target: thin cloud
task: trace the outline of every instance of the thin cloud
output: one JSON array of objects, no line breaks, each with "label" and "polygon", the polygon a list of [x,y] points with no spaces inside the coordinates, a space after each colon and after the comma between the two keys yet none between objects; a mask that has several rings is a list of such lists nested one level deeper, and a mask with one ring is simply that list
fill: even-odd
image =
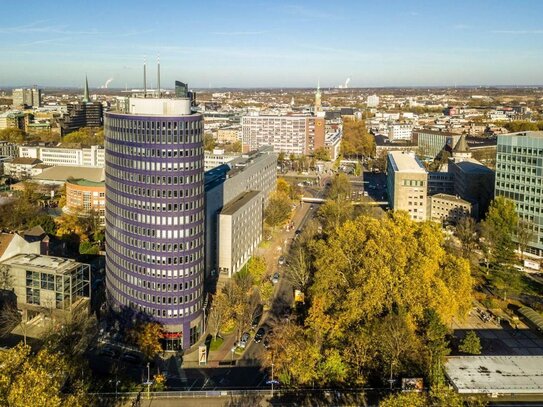
[{"label": "thin cloud", "polygon": [[520,35],[538,35],[543,34],[543,30],[493,30],[492,33],[497,34]]},{"label": "thin cloud", "polygon": [[216,32],[211,32],[212,35],[223,36],[256,36],[261,35],[267,33],[267,31],[220,31]]}]

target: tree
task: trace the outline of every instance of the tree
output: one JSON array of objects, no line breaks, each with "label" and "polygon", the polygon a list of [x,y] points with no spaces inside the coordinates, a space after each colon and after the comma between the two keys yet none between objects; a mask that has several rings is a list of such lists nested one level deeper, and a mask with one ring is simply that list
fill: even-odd
[{"label": "tree", "polygon": [[15,128],[8,128],[0,130],[0,141],[6,141],[10,143],[19,144],[23,143],[25,138],[25,134],[22,130]]},{"label": "tree", "polygon": [[285,195],[289,197],[291,197],[292,191],[293,189],[292,184],[285,180],[285,178],[279,177],[278,179],[277,177],[276,187],[276,191]]},{"label": "tree", "polygon": [[229,310],[229,306],[226,295],[222,290],[212,296],[212,302],[210,312],[208,318],[208,327],[215,341],[224,328],[224,327],[230,325],[231,319],[231,311]]},{"label": "tree", "polygon": [[524,258],[524,253],[530,242],[536,238],[535,227],[534,223],[529,220],[523,219],[519,219],[515,233],[516,240],[517,240],[522,261]]},{"label": "tree", "polygon": [[464,353],[475,355],[481,354],[482,347],[481,346],[480,340],[477,334],[473,331],[468,331],[467,333],[461,342],[459,346],[459,350]]},{"label": "tree", "polygon": [[279,192],[274,192],[270,197],[265,212],[265,221],[269,226],[274,227],[281,225],[287,221],[290,217],[292,209],[291,206],[291,202],[288,196],[283,193]]},{"label": "tree", "polygon": [[424,345],[423,353],[425,358],[425,372],[429,382],[432,385],[444,382],[443,369],[446,360],[446,356],[450,353],[449,344],[446,338],[448,330],[438,314],[434,309],[426,309],[422,320],[419,325],[419,332]]},{"label": "tree", "polygon": [[214,147],[215,149],[216,144],[215,140],[212,134],[206,133],[204,136],[204,149],[207,151],[213,151]]},{"label": "tree", "polygon": [[343,124],[343,137],[341,145],[341,151],[344,156],[352,156],[363,155],[369,157],[375,155],[375,140],[373,136],[367,132],[364,121],[345,120]]},{"label": "tree", "polygon": [[247,263],[246,268],[251,277],[252,283],[256,286],[260,286],[267,272],[267,267],[266,262],[264,257],[254,256],[249,259]]},{"label": "tree", "polygon": [[104,146],[104,129],[90,128],[85,127],[78,130],[70,133],[64,136],[62,141],[65,143],[76,143],[85,146],[97,145]]},{"label": "tree", "polygon": [[13,285],[14,279],[12,275],[8,266],[4,265],[0,265],[0,289],[3,290],[11,290],[13,289]]},{"label": "tree", "polygon": [[277,160],[279,164],[283,164],[286,159],[286,154],[282,151],[280,152],[279,152]]},{"label": "tree", "polygon": [[160,340],[162,337],[162,326],[156,322],[141,322],[132,330],[131,335],[134,341],[147,360],[152,360],[156,355],[162,351]]},{"label": "tree", "polygon": [[42,212],[37,215],[28,222],[28,227],[31,228],[35,226],[41,226],[45,232],[49,235],[55,235],[57,226],[53,218],[46,213]]},{"label": "tree", "polygon": [[340,173],[333,178],[328,191],[328,198],[336,201],[349,199],[351,195],[352,189],[348,176],[344,173]]},{"label": "tree", "polygon": [[425,395],[421,393],[396,393],[388,396],[379,403],[379,407],[428,407],[428,403],[427,399]]},{"label": "tree", "polygon": [[323,161],[330,161],[330,156],[329,152],[326,148],[322,147],[318,147],[314,152],[314,157],[316,160]]},{"label": "tree", "polygon": [[455,229],[456,235],[461,242],[463,255],[465,257],[469,257],[469,255],[473,250],[477,244],[478,238],[476,231],[476,224],[473,218],[466,216],[461,218],[457,224]]},{"label": "tree", "polygon": [[488,210],[485,221],[482,222],[483,235],[485,239],[485,244],[489,245],[489,251],[492,261],[499,264],[508,264],[514,262],[514,252],[515,246],[512,239],[518,224],[518,217],[514,202],[501,196],[497,196],[491,203]]},{"label": "tree", "polygon": [[293,288],[305,292],[309,285],[311,274],[309,260],[304,247],[300,244],[296,244],[292,249],[290,253],[288,265],[285,275],[292,284]]}]

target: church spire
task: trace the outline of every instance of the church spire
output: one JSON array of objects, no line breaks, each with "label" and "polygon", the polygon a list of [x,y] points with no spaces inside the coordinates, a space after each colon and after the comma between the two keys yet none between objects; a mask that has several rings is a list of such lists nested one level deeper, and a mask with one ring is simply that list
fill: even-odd
[{"label": "church spire", "polygon": [[84,91],[83,102],[86,103],[90,102],[89,92],[88,79],[86,74],[85,81],[85,86]]}]

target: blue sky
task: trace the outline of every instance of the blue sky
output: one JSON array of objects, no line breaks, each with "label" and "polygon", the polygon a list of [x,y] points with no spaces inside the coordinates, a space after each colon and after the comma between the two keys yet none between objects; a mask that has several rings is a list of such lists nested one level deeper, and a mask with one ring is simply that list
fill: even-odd
[{"label": "blue sky", "polygon": [[98,87],[113,77],[111,87],[140,86],[143,60],[147,55],[149,86],[155,86],[156,58],[160,54],[163,86],[170,86],[176,78],[185,81],[193,87],[297,87],[314,86],[319,79],[323,87],[337,86],[349,77],[353,87],[380,86],[503,85],[543,85],[543,0],[457,0],[452,2],[395,0],[236,1],[97,0],[3,1],[0,16],[0,86],[37,84],[41,86],[81,86],[86,72],[92,87]]}]

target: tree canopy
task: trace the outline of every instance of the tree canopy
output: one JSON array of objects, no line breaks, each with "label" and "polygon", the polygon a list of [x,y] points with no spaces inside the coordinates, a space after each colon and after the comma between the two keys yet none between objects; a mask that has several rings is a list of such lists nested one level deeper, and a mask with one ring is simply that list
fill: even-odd
[{"label": "tree canopy", "polygon": [[345,120],[343,124],[343,137],[341,145],[341,151],[344,156],[362,155],[367,156],[373,156],[375,153],[375,141],[373,136],[367,132],[364,121]]},{"label": "tree canopy", "polygon": [[97,145],[104,146],[104,131],[101,127],[100,129],[94,128],[88,128],[86,127],[70,133],[63,137],[62,141],[65,143],[79,143],[85,146]]}]

